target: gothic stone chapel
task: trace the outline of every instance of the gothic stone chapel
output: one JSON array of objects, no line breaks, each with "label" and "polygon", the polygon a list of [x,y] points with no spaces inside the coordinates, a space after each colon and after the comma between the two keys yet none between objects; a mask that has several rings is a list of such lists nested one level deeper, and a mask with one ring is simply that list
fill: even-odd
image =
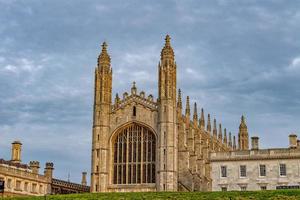
[{"label": "gothic stone chapel", "polygon": [[[111,60],[107,50],[107,44],[103,43],[101,52],[98,58],[98,64],[95,70],[94,104],[92,150],[91,192],[168,191],[211,191],[211,168],[209,158],[209,152],[225,152],[236,149],[235,137],[231,137],[231,132],[227,138],[226,129],[222,130],[221,123],[217,131],[217,124],[215,118],[211,126],[210,113],[205,120],[203,108],[198,121],[197,105],[194,103],[193,116],[191,116],[189,97],[186,98],[185,114],[182,114],[181,90],[177,95],[176,74],[177,68],[173,49],[170,42],[170,38],[167,34],[164,46],[161,52],[161,57],[158,67],[158,100],[154,99],[153,95],[146,96],[145,91],[138,92],[134,82],[130,93],[124,92],[122,99],[117,95],[112,103],[112,73]],[[239,149],[248,149],[248,133],[244,118],[242,117],[239,136]]]}]

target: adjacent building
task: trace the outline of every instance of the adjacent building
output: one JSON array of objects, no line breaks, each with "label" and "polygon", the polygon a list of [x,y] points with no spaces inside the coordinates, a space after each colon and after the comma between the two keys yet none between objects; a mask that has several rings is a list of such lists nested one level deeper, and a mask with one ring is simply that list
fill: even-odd
[{"label": "adjacent building", "polygon": [[5,181],[5,185],[4,196],[41,196],[49,194],[61,194],[74,193],[89,192],[90,188],[86,184],[86,173],[83,174],[82,184],[78,184],[60,180],[53,178],[53,173],[54,167],[53,163],[49,162],[45,163],[44,173],[42,174],[39,173],[40,163],[37,161],[30,161],[29,165],[22,163],[21,160],[22,144],[19,140],[12,143],[12,151],[11,160],[0,159],[0,180]]},{"label": "adjacent building", "polygon": [[212,169],[211,177],[212,179],[212,191],[230,191],[235,190],[239,191],[252,190],[265,190],[288,189],[288,188],[295,189],[300,189],[300,149],[299,142],[296,135],[293,134],[289,136],[290,143],[289,148],[281,148],[259,149],[259,137],[252,137],[252,146],[251,150],[245,150],[225,152],[215,152],[210,154],[210,161]]}]

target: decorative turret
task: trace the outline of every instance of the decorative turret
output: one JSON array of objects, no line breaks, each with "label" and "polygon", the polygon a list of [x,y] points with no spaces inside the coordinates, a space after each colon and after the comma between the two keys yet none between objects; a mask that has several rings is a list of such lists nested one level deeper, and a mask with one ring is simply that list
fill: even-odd
[{"label": "decorative turret", "polygon": [[[95,84],[94,99],[93,122],[93,127],[92,150],[92,155],[91,178],[91,191],[103,192],[107,190],[108,180],[108,176],[107,161],[105,156],[97,158],[97,153],[101,148],[101,152],[104,155],[108,155],[108,145],[105,141],[109,136],[110,132],[110,118],[112,102],[112,75],[111,60],[109,55],[107,51],[107,44],[104,42],[102,45],[102,50],[98,58],[98,64],[95,70]],[[48,170],[50,173],[50,164]]]},{"label": "decorative turret", "polygon": [[40,166],[39,167],[40,163],[37,161],[30,161],[29,165],[31,170],[32,170],[32,173],[37,174],[39,174],[39,170]]},{"label": "decorative turret", "polygon": [[223,144],[227,146],[227,131],[225,127],[224,131]]},{"label": "decorative turret", "polygon": [[205,121],[204,114],[204,110],[202,107],[201,112],[200,123],[200,127],[203,131],[205,128]]},{"label": "decorative turret", "polygon": [[232,148],[233,147],[232,144],[232,136],[230,131],[229,133],[229,139],[228,146]]},{"label": "decorative turret", "polygon": [[211,132],[211,125],[210,114],[208,114],[207,125],[207,130],[210,134]]},{"label": "decorative turret", "polygon": [[21,162],[21,158],[22,144],[20,141],[14,141],[12,144],[11,159],[12,162],[18,164],[22,163]]},{"label": "decorative turret", "polygon": [[81,184],[85,186],[87,185],[87,179],[86,181],[87,172],[82,172],[82,177]]},{"label": "decorative turret", "polygon": [[159,136],[158,141],[162,141],[159,146],[158,152],[159,158],[158,157],[159,162],[157,166],[158,176],[157,175],[158,185],[158,191],[177,191],[177,186],[178,166],[174,163],[178,163],[177,153],[178,149],[178,141],[174,138],[178,138],[177,123],[176,116],[178,116],[177,109],[177,104],[176,95],[177,91],[176,86],[176,66],[174,52],[171,46],[170,40],[170,36],[168,34],[165,39],[165,44],[161,52],[161,59],[158,68],[159,72],[158,85],[158,125],[158,134]]},{"label": "decorative turret", "polygon": [[198,125],[197,122],[198,124],[198,119],[197,108],[197,104],[195,101],[194,106],[193,121],[195,127],[199,126]]},{"label": "decorative turret", "polygon": [[53,163],[49,162],[47,162],[45,166],[45,168],[44,175],[49,178],[52,179],[53,175],[54,166]]},{"label": "decorative turret", "polygon": [[249,139],[247,127],[245,120],[245,118],[243,115],[241,118],[241,122],[239,128],[238,140],[239,150],[248,150],[249,148]]},{"label": "decorative turret", "polygon": [[213,137],[217,138],[217,126],[216,119],[214,119],[213,128]]},{"label": "decorative turret", "polygon": [[233,150],[236,150],[237,146],[236,148],[236,138],[237,137],[233,136]]},{"label": "decorative turret", "polygon": [[222,141],[222,126],[223,125],[219,124],[219,129],[218,138],[221,143]]}]

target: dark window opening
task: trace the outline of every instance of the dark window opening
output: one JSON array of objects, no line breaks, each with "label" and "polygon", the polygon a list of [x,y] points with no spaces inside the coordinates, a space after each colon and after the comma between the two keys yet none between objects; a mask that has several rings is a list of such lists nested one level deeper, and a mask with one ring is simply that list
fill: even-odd
[{"label": "dark window opening", "polygon": [[136,114],[136,107],[134,105],[133,110],[133,115],[135,118]]}]

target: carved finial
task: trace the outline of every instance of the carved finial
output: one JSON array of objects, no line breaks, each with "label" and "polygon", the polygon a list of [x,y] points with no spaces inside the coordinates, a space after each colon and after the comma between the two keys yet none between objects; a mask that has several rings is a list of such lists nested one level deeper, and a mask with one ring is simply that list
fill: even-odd
[{"label": "carved finial", "polygon": [[181,95],[181,91],[179,88],[178,92],[178,96],[177,107],[181,109],[182,109],[182,102]]},{"label": "carved finial", "polygon": [[216,139],[217,137],[217,126],[216,119],[214,119],[213,130],[213,135]]},{"label": "carved finial", "polygon": [[190,107],[189,96],[187,96],[186,101],[186,113],[185,111],[186,115],[186,116],[190,116]]},{"label": "carved finial", "polygon": [[131,89],[131,94],[136,94],[137,93],[136,82],[134,80],[133,85]]},{"label": "carved finial", "polygon": [[171,39],[169,35],[167,34],[165,38],[165,45],[166,47],[170,47],[170,41]]},{"label": "carved finial", "polygon": [[208,114],[207,125],[207,130],[210,134],[211,130],[211,125],[210,114]]},{"label": "carved finial", "polygon": [[120,99],[118,93],[116,93],[115,100],[115,104],[118,105],[120,101]]},{"label": "carved finial", "polygon": [[225,127],[224,132],[223,142],[226,146],[227,144],[227,131]]},{"label": "carved finial", "polygon": [[108,46],[106,42],[103,42],[102,46],[101,44],[102,48],[101,52],[98,58],[98,67],[103,68],[101,69],[106,69],[108,68],[109,70],[110,66],[110,57],[107,52],[107,46]]},{"label": "carved finial", "polygon": [[205,126],[204,112],[204,110],[202,107],[201,111],[200,124],[200,128],[204,130]]},{"label": "carved finial", "polygon": [[233,136],[233,150],[236,150],[236,138],[237,137]]},{"label": "carved finial", "polygon": [[229,133],[229,139],[228,146],[232,148],[232,136],[230,131]]},{"label": "carved finial", "polygon": [[219,127],[219,131],[218,138],[222,143],[222,126],[220,122]]},{"label": "carved finial", "polygon": [[247,128],[247,125],[246,124],[244,115],[242,115],[241,119],[240,128]]},{"label": "carved finial", "polygon": [[194,104],[194,108],[193,119],[196,124],[198,120],[197,108],[197,104],[196,101]]}]

